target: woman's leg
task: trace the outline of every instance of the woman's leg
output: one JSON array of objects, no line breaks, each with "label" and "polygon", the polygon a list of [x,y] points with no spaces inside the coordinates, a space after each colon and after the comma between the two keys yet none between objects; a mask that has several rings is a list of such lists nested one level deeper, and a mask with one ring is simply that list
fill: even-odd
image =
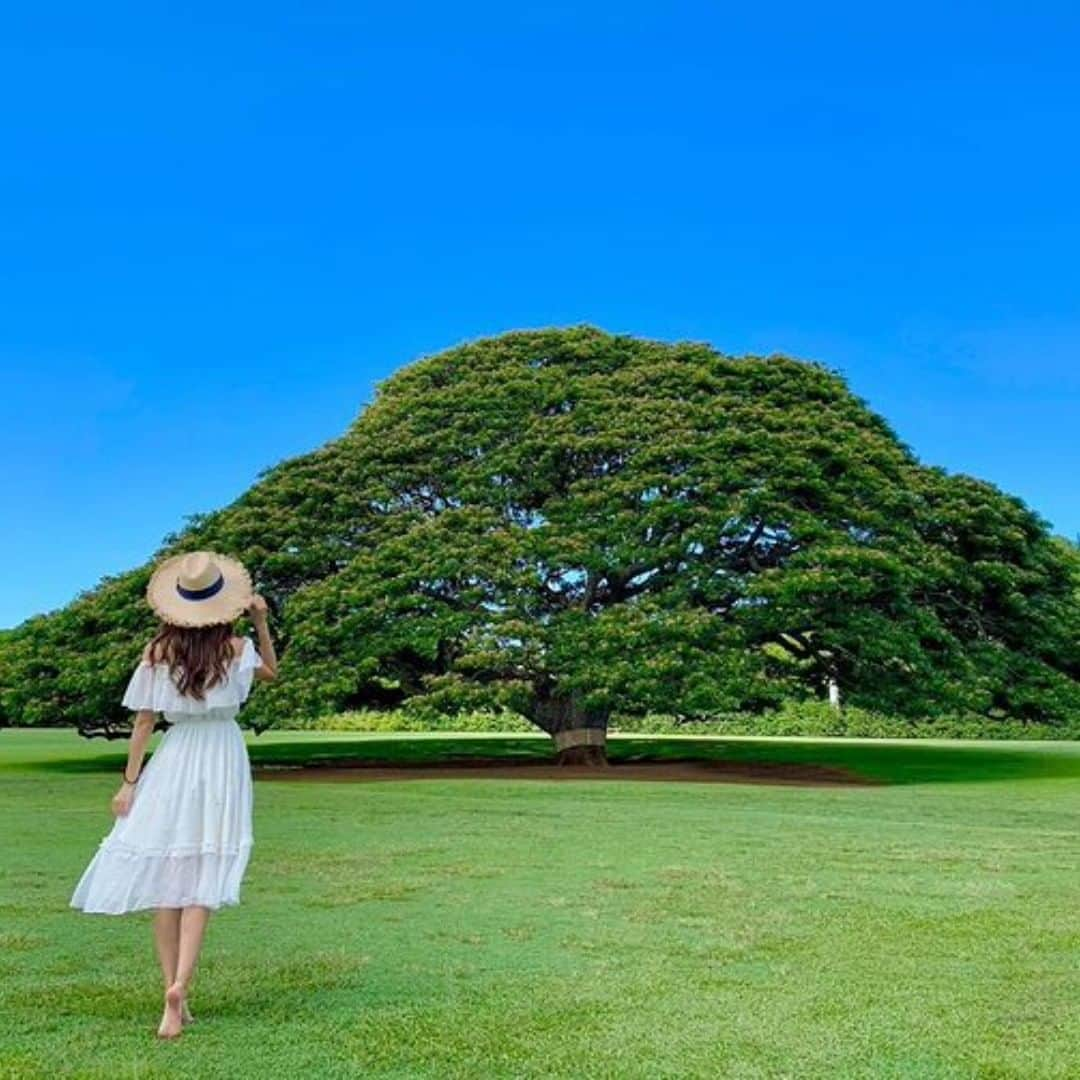
[{"label": "woman's leg", "polygon": [[[181,908],[156,908],[154,914],[153,925],[155,944],[166,990],[175,982],[179,953],[179,941]],[[179,1034],[184,1021],[183,1002],[179,1009],[171,1007],[167,999],[158,1031],[161,1037],[172,1037]]]},{"label": "woman's leg", "polygon": [[172,987],[180,989],[181,997],[185,996],[196,966],[203,941],[205,930],[211,913],[209,908],[204,906],[189,906],[182,909],[180,918],[179,946],[176,972]]},{"label": "woman's leg", "polygon": [[209,908],[201,906],[190,906],[179,910],[179,935],[177,956],[173,979],[165,993],[165,1009],[159,1032],[164,1037],[174,1037],[180,1033],[186,1016],[190,1017],[186,1004],[187,991],[197,962],[210,912]]},{"label": "woman's leg", "polygon": [[178,958],[181,908],[156,908],[154,915],[153,926],[156,949],[163,975],[164,985],[166,989],[176,980],[176,974]]}]

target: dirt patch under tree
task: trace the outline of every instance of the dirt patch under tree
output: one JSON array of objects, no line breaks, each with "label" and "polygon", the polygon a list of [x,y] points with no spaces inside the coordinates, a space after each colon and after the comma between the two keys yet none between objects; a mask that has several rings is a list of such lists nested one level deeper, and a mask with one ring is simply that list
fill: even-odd
[{"label": "dirt patch under tree", "polygon": [[314,766],[258,765],[253,768],[255,779],[323,781],[385,781],[470,779],[595,780],[630,780],[770,784],[794,786],[833,786],[872,785],[875,781],[838,767],[793,763],[762,763],[731,761],[692,762],[616,763],[601,767],[549,764],[530,761],[496,763],[481,759],[442,764],[399,766],[387,763],[333,762]]}]

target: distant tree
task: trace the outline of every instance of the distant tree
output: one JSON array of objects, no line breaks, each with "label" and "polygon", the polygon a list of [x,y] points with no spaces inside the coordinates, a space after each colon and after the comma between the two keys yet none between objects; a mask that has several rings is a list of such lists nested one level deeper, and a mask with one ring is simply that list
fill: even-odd
[{"label": "distant tree", "polygon": [[[291,722],[342,708],[391,707],[448,712],[484,705],[515,708],[552,735],[562,760],[602,761],[609,716],[652,711],[704,718],[719,711],[768,709],[787,698],[822,695],[834,679],[848,703],[914,716],[952,709],[1060,724],[1080,706],[1080,623],[1075,556],[1023,502],[982,481],[922,466],[887,425],[828,368],[779,356],[730,358],[702,344],[661,344],[584,328],[505,334],[413,363],[390,378],[342,438],[271,469],[231,507],[195,519],[160,552],[214,546],[245,559],[270,600],[283,636],[281,679],[260,689],[249,714],[257,723]],[[101,585],[59,613],[25,624],[0,642],[0,714],[10,723],[76,721],[84,731],[121,730],[114,699],[148,625],[141,601],[149,566]]]}]

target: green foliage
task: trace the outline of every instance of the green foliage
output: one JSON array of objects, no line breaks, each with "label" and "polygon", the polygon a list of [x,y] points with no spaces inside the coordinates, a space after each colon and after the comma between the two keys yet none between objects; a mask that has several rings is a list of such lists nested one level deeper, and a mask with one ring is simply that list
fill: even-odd
[{"label": "green foliage", "polygon": [[415,732],[526,733],[535,732],[536,728],[518,714],[508,711],[497,712],[489,711],[460,712],[452,717],[444,715],[435,718],[412,711],[397,709],[379,711],[365,709],[319,717],[311,725],[311,729],[321,731],[386,732]]},{"label": "green foliage", "polygon": [[[1080,607],[1076,550],[1020,501],[983,482],[923,466],[834,371],[780,356],[731,358],[700,344],[663,344],[583,328],[504,334],[413,363],[389,379],[345,434],[317,451],[275,466],[232,506],[190,520],[153,558],[192,547],[221,548],[245,560],[269,600],[281,639],[281,679],[258,690],[244,716],[259,726],[302,723],[340,711],[402,708],[421,716],[510,709],[547,726],[552,702],[566,704],[569,719],[664,712],[683,720],[726,712],[767,713],[786,701],[819,699],[828,678],[836,678],[850,706],[914,719],[945,712],[1067,727],[1080,713]],[[85,732],[123,726],[119,695],[151,625],[142,597],[148,566],[108,581],[57,613],[30,621],[0,639],[0,724],[78,723]]]},{"label": "green foliage", "polygon": [[[1008,719],[993,720],[974,714],[946,714],[916,718],[897,716],[855,707],[838,710],[821,701],[786,701],[777,709],[762,713],[720,713],[701,720],[682,720],[667,714],[611,715],[610,731],[621,734],[716,736],[794,736],[807,737],[991,739],[1004,740],[1080,740],[1080,718],[1063,727]],[[526,733],[536,728],[515,711],[481,711],[431,715],[403,709],[376,711],[367,709],[318,717],[310,726],[311,730],[332,732],[497,733]]]},{"label": "green foliage", "polygon": [[991,719],[975,714],[945,714],[923,717],[905,717],[853,707],[836,710],[827,703],[818,701],[787,701],[777,710],[760,714],[734,713],[718,715],[707,720],[683,721],[669,715],[653,714],[641,717],[612,717],[612,730],[624,734],[778,736],[914,739],[927,738],[1024,740],[1031,739],[1080,740],[1080,718],[1061,726],[1008,719]]},{"label": "green foliage", "polygon": [[74,723],[84,730],[112,734],[126,734],[127,712],[119,707],[119,697],[156,622],[143,597],[149,571],[148,567],[132,573],[104,579],[96,589],[83,593],[67,607],[47,616],[36,616],[0,639],[0,725],[49,726]]}]

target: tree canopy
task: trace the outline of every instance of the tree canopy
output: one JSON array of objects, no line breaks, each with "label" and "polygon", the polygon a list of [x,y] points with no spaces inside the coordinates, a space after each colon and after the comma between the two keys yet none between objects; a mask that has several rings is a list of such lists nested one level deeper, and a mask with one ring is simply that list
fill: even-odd
[{"label": "tree canopy", "polygon": [[511,707],[552,733],[603,731],[610,714],[658,711],[691,717],[772,707],[785,699],[817,695],[834,678],[850,703],[916,717],[946,710],[1060,723],[1080,708],[1080,609],[1076,550],[1020,500],[981,480],[923,465],[836,371],[780,355],[728,357],[703,344],[656,342],[581,328],[509,333],[418,360],[380,384],[374,400],[339,439],[266,470],[243,496],[219,511],[191,517],[142,568],[103,581],[63,609],[29,621],[0,637],[0,721],[10,724],[76,723],[86,732],[124,730],[119,694],[154,623],[143,594],[153,563],[176,551],[210,547],[242,558],[269,601],[281,640],[280,680],[261,688],[244,713],[255,724],[296,723],[325,712],[368,706],[451,711],[479,706]]}]

